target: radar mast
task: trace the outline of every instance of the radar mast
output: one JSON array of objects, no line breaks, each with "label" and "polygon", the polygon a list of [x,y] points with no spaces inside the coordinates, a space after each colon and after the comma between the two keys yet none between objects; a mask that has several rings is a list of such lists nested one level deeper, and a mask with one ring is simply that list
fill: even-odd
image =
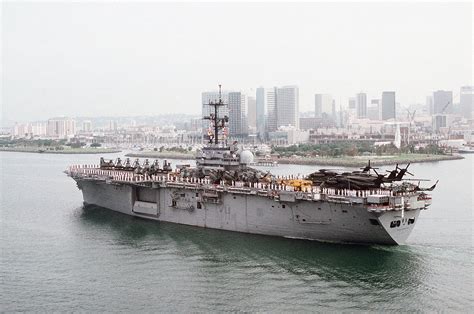
[{"label": "radar mast", "polygon": [[[221,84],[219,84],[219,98],[217,101],[213,101],[209,100],[208,106],[212,107],[211,108],[209,116],[202,117],[206,120],[210,120],[211,128],[212,126],[213,132],[210,129],[208,134],[209,138],[209,143],[219,147],[219,134],[221,130],[223,134],[229,120],[227,114],[222,117],[219,116],[220,111],[219,108],[223,108],[228,105],[222,100]],[[225,147],[226,142],[223,142]]]}]

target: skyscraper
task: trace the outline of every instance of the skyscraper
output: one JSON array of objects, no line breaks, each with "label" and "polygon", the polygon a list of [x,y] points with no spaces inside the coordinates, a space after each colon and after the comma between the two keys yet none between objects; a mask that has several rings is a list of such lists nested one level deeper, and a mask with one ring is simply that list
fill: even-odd
[{"label": "skyscraper", "polygon": [[356,106],[357,118],[367,118],[367,95],[364,93],[358,93],[356,96]]},{"label": "skyscraper", "polygon": [[427,96],[426,99],[426,109],[429,114],[432,115],[434,111],[433,104],[433,96]]},{"label": "skyscraper", "polygon": [[370,105],[367,109],[367,117],[371,120],[379,120],[380,118],[380,110],[381,112],[380,103],[380,99],[372,99]]},{"label": "skyscraper", "polygon": [[433,114],[448,114],[453,113],[453,96],[452,91],[448,91],[438,90],[433,93]]},{"label": "skyscraper", "polygon": [[474,109],[474,86],[462,86],[460,90],[460,112],[463,117],[467,119],[472,119],[472,113]]},{"label": "skyscraper", "polygon": [[254,129],[255,130],[257,124],[256,123],[257,112],[256,111],[256,98],[252,96],[248,96],[247,99],[247,114],[248,126]]},{"label": "skyscraper", "polygon": [[396,103],[395,92],[393,91],[384,91],[382,94],[382,101],[381,116],[382,120],[396,119]]},{"label": "skyscraper", "polygon": [[259,87],[256,91],[256,121],[257,133],[262,140],[265,136],[265,97],[265,88],[261,87]]},{"label": "skyscraper", "polygon": [[277,107],[277,127],[284,126],[292,126],[298,129],[299,127],[299,90],[297,86],[286,86],[277,88]]},{"label": "skyscraper", "polygon": [[229,135],[233,137],[240,137],[248,135],[248,127],[246,113],[246,96],[240,92],[229,92],[228,95],[229,122]]},{"label": "skyscraper", "polygon": [[266,90],[265,96],[267,112],[266,125],[266,130],[267,132],[271,132],[277,130],[278,127],[277,122],[277,110],[276,106],[277,106],[276,100],[277,96],[277,87],[275,87]]},{"label": "skyscraper", "polygon": [[327,94],[315,94],[315,117],[333,117],[335,112],[335,108],[333,108],[333,99],[331,95]]},{"label": "skyscraper", "polygon": [[85,132],[91,132],[92,130],[92,122],[89,120],[84,120],[82,124],[82,131]]},{"label": "skyscraper", "polygon": [[356,99],[354,97],[350,97],[348,103],[348,105],[349,109],[356,109]]}]

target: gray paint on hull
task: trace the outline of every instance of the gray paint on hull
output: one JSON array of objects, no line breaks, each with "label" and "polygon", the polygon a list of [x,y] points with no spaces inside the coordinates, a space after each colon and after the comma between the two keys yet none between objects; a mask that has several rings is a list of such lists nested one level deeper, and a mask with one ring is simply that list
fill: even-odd
[{"label": "gray paint on hull", "polygon": [[[417,220],[420,210],[405,211],[402,219],[400,211],[392,211],[381,214],[370,213],[363,205],[353,205],[320,201],[279,202],[269,198],[260,196],[228,193],[220,196],[220,203],[215,203],[202,201],[200,191],[187,190],[174,188],[154,188],[125,185],[108,184],[104,182],[89,180],[78,180],[78,185],[82,191],[85,204],[92,204],[130,215],[156,220],[202,227],[248,233],[333,242],[372,244],[403,244],[411,232],[415,224],[407,225],[408,217]],[[397,219],[403,220],[400,227],[390,229],[390,222]],[[137,198],[145,194],[147,199],[155,199],[156,203],[147,202],[143,203]],[[377,219],[381,225],[373,225],[369,219]],[[137,188],[147,190],[137,192]],[[150,210],[156,204],[156,209]],[[176,201],[172,204],[173,196]],[[201,203],[200,209],[197,202]]]}]

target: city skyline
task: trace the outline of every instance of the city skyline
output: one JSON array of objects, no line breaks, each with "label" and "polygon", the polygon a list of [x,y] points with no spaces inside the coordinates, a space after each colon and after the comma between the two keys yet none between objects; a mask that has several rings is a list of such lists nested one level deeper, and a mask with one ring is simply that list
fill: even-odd
[{"label": "city skyline", "polygon": [[[472,4],[382,3],[349,4],[345,3],[277,4],[187,4],[153,3],[139,4],[125,3],[112,5],[103,3],[75,4],[54,3],[40,4],[4,2],[2,25],[2,122],[39,120],[54,116],[151,115],[168,112],[200,114],[200,91],[213,89],[219,83],[229,90],[241,89],[248,96],[250,88],[295,85],[300,89],[299,111],[308,111],[314,108],[314,93],[331,94],[337,107],[347,107],[347,99],[362,91],[371,99],[385,91],[395,91],[401,105],[424,104],[426,96],[437,90],[453,90],[454,102],[459,102],[459,87],[472,85]],[[237,47],[225,44],[234,37],[241,41]],[[108,23],[103,23],[103,14],[107,14]],[[244,16],[247,23],[237,23]],[[180,20],[190,21],[184,27]],[[397,23],[402,17],[405,23]]]}]

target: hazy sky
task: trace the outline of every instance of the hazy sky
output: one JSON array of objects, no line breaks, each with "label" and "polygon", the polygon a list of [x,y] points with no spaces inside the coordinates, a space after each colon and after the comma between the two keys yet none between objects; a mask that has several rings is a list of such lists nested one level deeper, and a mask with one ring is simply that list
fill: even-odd
[{"label": "hazy sky", "polygon": [[456,97],[460,86],[472,84],[473,33],[472,4],[430,3],[275,3],[224,3],[106,3],[95,2],[61,3],[26,3],[2,2],[2,78],[2,119],[12,121],[34,120],[63,115],[75,116],[160,114],[172,112],[200,113],[200,91],[215,89],[219,82],[227,89],[247,91],[259,86],[300,85],[300,111],[314,110],[314,93],[330,93],[345,105],[349,96],[361,91],[368,92],[368,99],[380,97],[382,90],[395,90],[401,104],[424,103],[426,95],[437,89],[452,89]]}]

